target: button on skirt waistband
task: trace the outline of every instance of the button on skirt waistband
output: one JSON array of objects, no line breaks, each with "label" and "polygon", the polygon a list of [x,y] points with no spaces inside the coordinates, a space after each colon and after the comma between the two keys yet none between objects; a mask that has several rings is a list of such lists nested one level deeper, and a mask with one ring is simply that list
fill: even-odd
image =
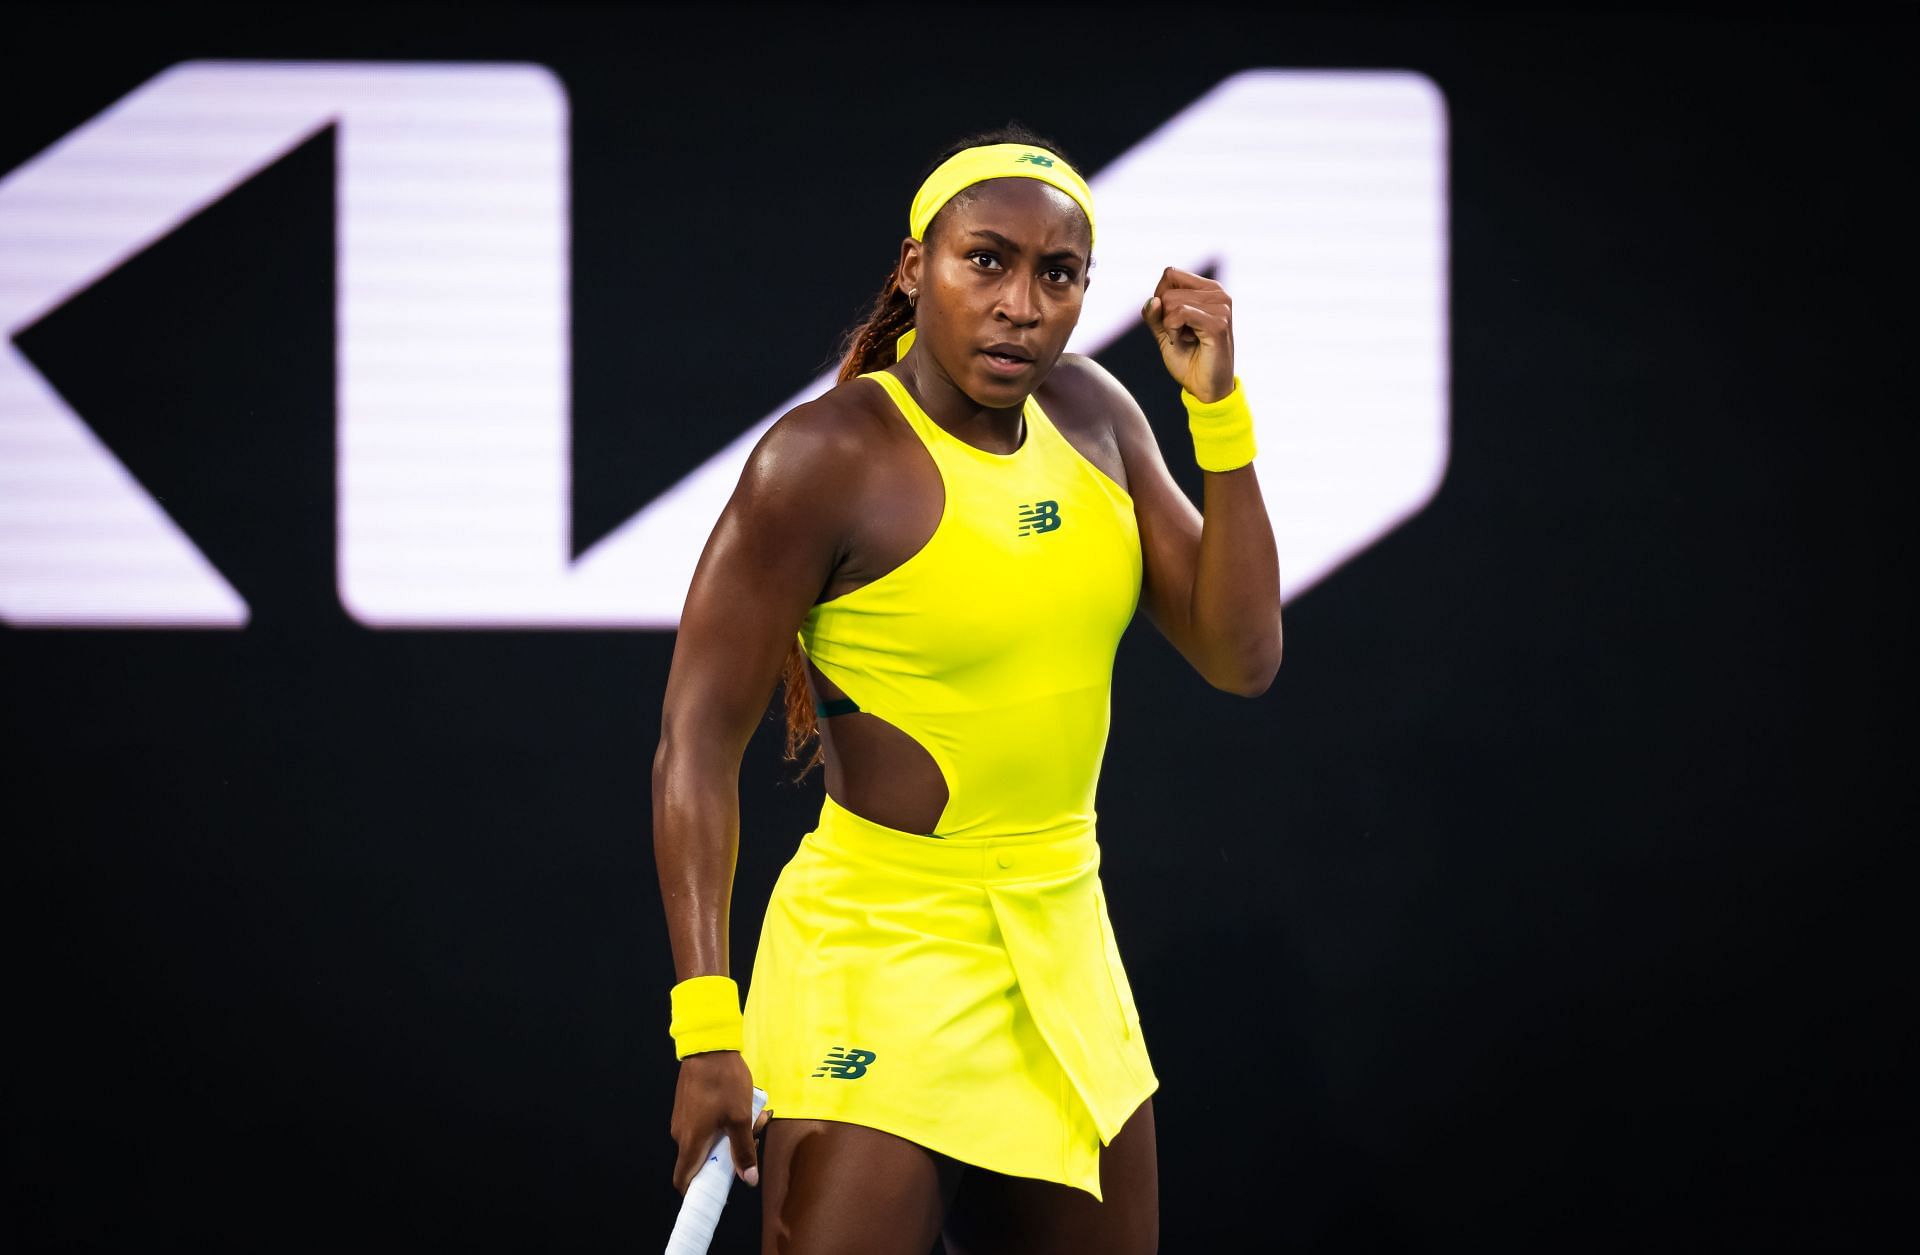
[{"label": "button on skirt waistband", "polygon": [[907,832],[871,821],[849,810],[825,794],[817,827],[802,839],[827,853],[876,861],[906,872],[957,880],[1002,882],[1068,875],[1099,867],[1100,853],[1094,822],[1072,824],[1049,830],[996,837],[953,840]]}]

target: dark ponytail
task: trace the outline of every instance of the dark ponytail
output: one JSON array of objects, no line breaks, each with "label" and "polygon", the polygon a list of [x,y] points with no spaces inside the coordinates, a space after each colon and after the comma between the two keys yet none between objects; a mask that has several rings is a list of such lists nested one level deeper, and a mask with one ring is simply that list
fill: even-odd
[{"label": "dark ponytail", "polygon": [[[836,379],[841,383],[896,363],[895,343],[900,335],[914,326],[914,308],[899,285],[899,265],[897,259],[864,316],[843,336],[840,351],[842,360]],[[806,674],[807,660],[797,640],[791,643],[783,670],[786,735],[784,758],[796,762],[811,739],[815,748],[794,779],[797,783],[825,758]],[[926,166],[915,183],[915,188],[942,163],[967,148],[1002,143],[1020,143],[1045,148],[1071,165],[1076,165],[1057,145],[1015,121],[1002,128],[971,134],[955,141]],[[929,224],[926,235],[930,238],[945,209]]]}]

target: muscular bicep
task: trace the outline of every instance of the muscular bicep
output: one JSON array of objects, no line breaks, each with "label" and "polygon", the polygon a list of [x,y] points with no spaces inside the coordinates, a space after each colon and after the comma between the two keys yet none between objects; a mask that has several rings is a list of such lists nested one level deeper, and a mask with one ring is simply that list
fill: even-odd
[{"label": "muscular bicep", "polygon": [[766,708],[797,629],[830,574],[844,546],[859,458],[848,457],[842,436],[803,408],[776,422],[756,446],[699,559],[689,589],[674,650],[663,713],[663,737],[692,742],[737,760]]}]

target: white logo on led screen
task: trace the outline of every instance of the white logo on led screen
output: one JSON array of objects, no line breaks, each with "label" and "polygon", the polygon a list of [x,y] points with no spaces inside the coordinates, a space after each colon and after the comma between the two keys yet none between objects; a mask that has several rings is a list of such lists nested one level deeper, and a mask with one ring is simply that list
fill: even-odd
[{"label": "white logo on led screen", "polygon": [[[567,102],[558,81],[541,66],[193,62],[166,71],[0,181],[0,619],[17,625],[233,627],[248,621],[245,601],[16,348],[13,336],[325,127],[338,126],[338,577],[341,602],[360,621],[378,627],[675,626],[697,558],[754,444],[780,413],[830,387],[830,375],[810,380],[586,553],[570,557],[570,375]],[[1237,358],[1258,418],[1259,474],[1272,516],[1288,595],[1296,595],[1426,504],[1444,473],[1448,439],[1445,110],[1436,88],[1417,74],[1252,70],[1230,77],[1097,174],[1092,184],[1101,209],[1100,270],[1069,348],[1094,354],[1130,329],[1163,266],[1210,267],[1235,296]],[[697,416],[654,412],[645,421],[683,426]]]}]

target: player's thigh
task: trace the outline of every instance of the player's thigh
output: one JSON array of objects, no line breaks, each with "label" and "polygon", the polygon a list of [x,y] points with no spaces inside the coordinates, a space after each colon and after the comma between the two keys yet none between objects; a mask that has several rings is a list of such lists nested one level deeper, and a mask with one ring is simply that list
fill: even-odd
[{"label": "player's thigh", "polygon": [[768,1121],[762,1153],[763,1255],[927,1255],[939,1233],[942,1217],[960,1179],[960,1164],[906,1139],[858,1124],[827,1120],[776,1117]]},{"label": "player's thigh", "polygon": [[1150,1097],[1134,1112],[1111,1143],[1101,1149],[1101,1202],[1082,1190],[1054,1182],[1004,1175],[969,1165],[948,1211],[943,1234],[947,1255],[1061,1255],[1097,1251],[1109,1255],[1151,1255],[1158,1250],[1159,1210],[1156,1136]]}]

